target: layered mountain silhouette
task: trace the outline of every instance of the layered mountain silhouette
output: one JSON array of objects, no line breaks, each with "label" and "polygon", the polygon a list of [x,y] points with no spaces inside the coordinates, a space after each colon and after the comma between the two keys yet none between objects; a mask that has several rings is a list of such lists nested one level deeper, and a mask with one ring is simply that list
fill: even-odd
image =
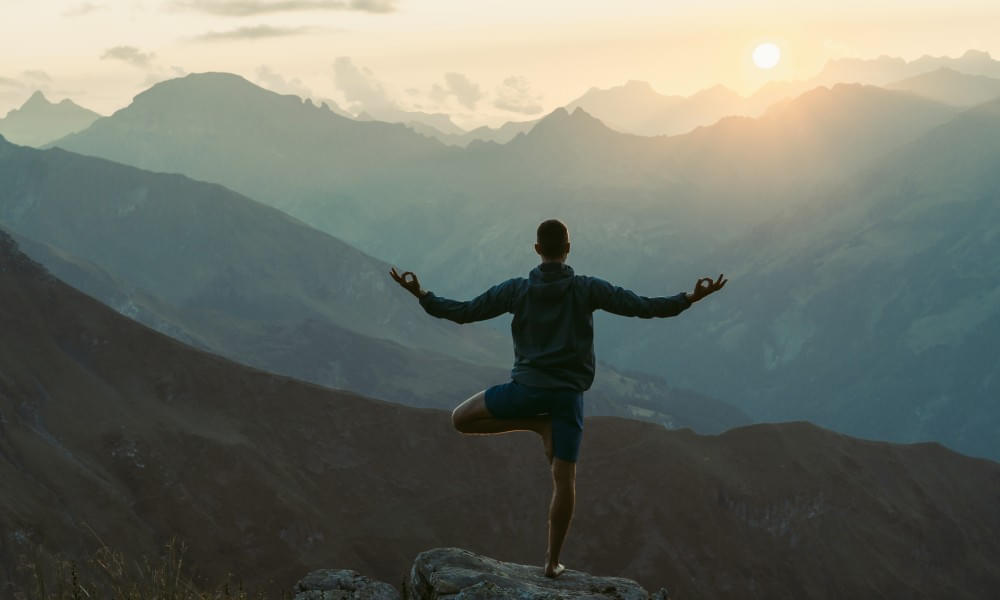
[{"label": "layered mountain silhouette", "polygon": [[912,77],[887,85],[889,89],[907,91],[932,100],[957,106],[969,107],[985,103],[1000,98],[1000,77],[990,77],[966,74],[946,67],[937,70]]},{"label": "layered mountain silhouette", "polygon": [[[955,346],[954,362],[940,370],[914,367],[913,350],[896,335],[883,335],[867,287],[859,294],[853,286],[875,284],[857,277],[877,263],[874,253],[855,270],[821,270],[825,260],[807,247],[826,234],[825,247],[846,249],[871,225],[865,212],[854,211],[895,181],[901,196],[948,198],[957,193],[990,197],[992,182],[982,172],[967,180],[967,169],[990,156],[977,137],[954,135],[946,155],[927,133],[955,118],[957,108],[902,92],[861,85],[838,85],[813,90],[756,118],[731,118],[682,136],[651,138],[617,133],[581,109],[556,111],[505,145],[476,144],[463,151],[423,139],[426,149],[377,174],[338,175],[337,167],[285,171],[283,165],[308,163],[312,154],[290,141],[263,149],[238,143],[225,118],[210,118],[222,101],[203,104],[202,131],[194,135],[155,125],[160,118],[180,123],[181,114],[142,112],[139,103],[60,143],[81,150],[135,163],[138,156],[164,170],[182,170],[196,161],[198,175],[242,189],[366,250],[418,272],[427,288],[466,298],[505,278],[531,269],[533,232],[539,220],[560,214],[569,221],[574,241],[570,263],[581,272],[601,276],[649,295],[680,292],[709,271],[734,276],[727,293],[671,321],[652,323],[597,317],[598,355],[612,364],[657,374],[669,381],[737,404],[755,419],[811,418],[844,431],[902,441],[937,439],[965,452],[1000,457],[991,428],[990,376],[977,383],[957,379],[958,363],[978,361],[978,342]],[[920,257],[911,243],[939,226],[935,218],[914,213],[913,221],[900,217],[894,233],[901,262],[926,259],[928,265],[965,265]],[[915,302],[890,313],[903,324],[922,322],[940,309]],[[932,158],[916,178],[913,162],[887,163],[887,157],[909,145]],[[828,215],[809,211],[819,205],[837,208],[854,219],[835,232],[824,233]],[[813,262],[783,271],[765,258],[814,256]],[[911,280],[898,270],[898,282],[918,293],[936,293],[925,280]],[[843,320],[835,307],[863,303],[865,319]],[[245,113],[244,122],[284,120],[275,113]],[[941,384],[925,385],[937,376],[956,385],[946,394]],[[125,112],[150,127],[133,131]],[[199,78],[174,81],[175,86],[199,86]],[[240,83],[254,99],[269,94]],[[692,339],[699,349],[692,353],[677,350]],[[781,225],[798,210],[794,228]],[[943,127],[963,128],[964,116]],[[986,228],[985,206],[975,225]],[[810,302],[827,308],[802,312]],[[951,418],[963,409],[968,421]],[[831,347],[842,362],[828,360]]]},{"label": "layered mountain silhouette", "polygon": [[254,199],[283,197],[284,206],[299,199],[282,191],[284,177],[293,176],[300,182],[296,189],[308,191],[310,199],[331,200],[342,193],[338,188],[360,178],[378,176],[455,150],[399,124],[352,120],[293,96],[284,96],[263,89],[238,76],[224,73],[202,73],[162,82],[138,95],[129,106],[97,122],[84,133],[71,136],[54,143],[61,147],[155,171],[179,172],[198,179],[222,183],[242,193],[252,192]]},{"label": "layered mountain silhouette", "polygon": [[971,75],[1000,78],[1000,61],[994,60],[988,51],[969,50],[959,57],[935,56],[925,55],[912,61],[884,55],[874,59],[844,58],[829,61],[821,72],[810,81],[815,85],[829,85],[841,82],[883,85],[945,68]]},{"label": "layered mountain silhouette", "polygon": [[0,134],[12,142],[18,144],[39,147],[70,134],[85,129],[102,116],[97,113],[79,106],[69,99],[65,99],[58,103],[49,102],[41,91],[36,91],[21,107],[8,112],[6,116],[0,119]]},{"label": "layered mountain silhouette", "polygon": [[[793,412],[822,424],[868,437],[896,439],[937,439],[969,454],[1000,457],[1000,409],[990,400],[997,397],[998,366],[991,348],[1000,324],[1000,304],[996,289],[998,244],[995,228],[1000,179],[994,166],[1000,151],[1000,100],[966,112],[873,167],[852,182],[828,192],[822,200],[763,227],[724,252],[730,262],[746,256],[732,276],[754,281],[759,294],[725,306],[731,320],[725,330],[733,382],[741,381],[726,394],[717,385],[700,388],[724,398],[736,393],[755,397],[756,409],[741,405],[760,418],[779,418]],[[719,345],[700,350],[702,358],[720,359]],[[756,356],[755,365],[744,362],[748,355]],[[813,390],[803,396],[803,385]]]},{"label": "layered mountain silhouette", "polygon": [[[907,90],[936,101],[968,107],[995,98],[990,82],[976,78],[1000,79],[1000,61],[996,61],[986,52],[971,50],[958,58],[925,56],[909,62],[901,58],[883,56],[876,59],[838,59],[829,61],[817,76],[803,81],[771,81],[752,94],[744,97],[722,86],[714,86],[689,96],[665,95],[655,91],[648,82],[630,81],[623,85],[605,89],[593,88],[566,106],[571,110],[579,106],[619,131],[641,135],[670,135],[688,132],[696,127],[711,125],[728,116],[758,117],[774,104],[787,101],[818,87],[832,87],[842,83],[872,85]],[[943,70],[951,73],[936,73]]]},{"label": "layered mountain silhouette", "polygon": [[[250,365],[323,385],[347,389],[414,406],[449,408],[485,387],[509,379],[510,339],[487,328],[462,328],[427,317],[412,298],[389,281],[387,266],[328,236],[219,186],[147,172],[58,150],[40,151],[0,143],[0,188],[0,222],[18,233],[27,252],[68,282],[124,314],[173,337]],[[628,416],[712,433],[751,421],[742,411],[702,395],[672,388],[660,378],[634,373],[625,374],[601,364],[598,382],[587,398],[589,414]],[[428,347],[449,348],[451,355],[426,351]]]},{"label": "layered mountain silhouette", "polygon": [[424,135],[437,139],[445,144],[465,147],[473,143],[484,142],[491,142],[503,144],[514,138],[517,134],[527,132],[536,124],[538,120],[528,121],[509,121],[496,128],[484,126],[459,133],[445,133],[431,126],[411,122],[407,125],[415,131]]},{"label": "layered mountain silhouette", "polygon": [[207,320],[220,313],[243,319],[278,321],[320,319],[363,334],[409,344],[434,341],[456,355],[481,362],[506,361],[509,342],[483,328],[457,326],[427,318],[421,308],[387,279],[389,265],[274,209],[216,185],[198,182],[179,175],[157,174],[56,149],[40,151],[0,142],[0,221],[14,231],[96,264],[129,285],[152,293],[171,304],[201,311]]},{"label": "layered mountain silhouette", "polygon": [[671,135],[685,133],[697,127],[711,125],[725,116],[758,114],[765,107],[755,106],[751,109],[747,100],[735,92],[723,86],[716,86],[698,92],[690,96],[666,95],[656,92],[648,82],[632,80],[623,85],[606,89],[592,88],[580,97],[565,106],[570,111],[580,108],[604,121],[610,127],[621,132],[642,135]]},{"label": "layered mountain silhouette", "polygon": [[[335,565],[393,581],[421,550],[444,545],[460,546],[507,561],[540,562],[549,477],[539,442],[528,434],[472,439],[452,431],[447,412],[406,407],[321,388],[245,367],[186,346],[130,320],[54,278],[0,233],[0,321],[5,335],[0,350],[0,460],[3,545],[0,576],[9,584],[18,553],[49,554],[82,559],[101,541],[137,559],[175,536],[189,543],[188,560],[206,583],[218,582],[230,571],[250,587],[271,585],[281,591],[310,569]],[[934,444],[904,446],[862,441],[800,423],[747,427],[709,438],[626,419],[587,419],[578,489],[577,517],[563,558],[573,568],[634,578],[647,588],[667,587],[679,596],[746,597],[747,588],[764,597],[866,597],[878,594],[962,598],[986,597],[1000,582],[998,567],[1000,465],[960,456]]]}]

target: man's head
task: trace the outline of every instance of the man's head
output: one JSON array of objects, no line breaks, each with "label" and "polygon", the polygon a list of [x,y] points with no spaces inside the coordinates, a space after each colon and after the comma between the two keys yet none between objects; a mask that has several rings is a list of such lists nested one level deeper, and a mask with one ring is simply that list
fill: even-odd
[{"label": "man's head", "polygon": [[565,224],[556,219],[550,219],[541,223],[537,230],[537,241],[534,248],[544,261],[564,262],[570,250],[568,230]]}]

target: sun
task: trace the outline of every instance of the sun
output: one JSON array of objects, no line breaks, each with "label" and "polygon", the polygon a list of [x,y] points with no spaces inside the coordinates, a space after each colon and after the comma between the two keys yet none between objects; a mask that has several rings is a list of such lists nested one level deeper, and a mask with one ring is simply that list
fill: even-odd
[{"label": "sun", "polygon": [[768,42],[757,45],[752,54],[752,59],[755,65],[761,69],[770,69],[776,66],[780,60],[781,56],[781,50],[776,44]]}]

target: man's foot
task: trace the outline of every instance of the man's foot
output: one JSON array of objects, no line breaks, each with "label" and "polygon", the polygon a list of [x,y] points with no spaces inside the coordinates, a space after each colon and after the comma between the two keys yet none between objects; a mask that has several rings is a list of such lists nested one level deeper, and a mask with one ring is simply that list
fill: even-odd
[{"label": "man's foot", "polygon": [[551,578],[555,578],[561,575],[565,571],[565,567],[561,564],[548,564],[545,568],[545,577]]},{"label": "man's foot", "polygon": [[548,419],[542,428],[539,432],[543,443],[545,454],[550,465],[553,459],[553,453],[552,430],[551,419]]}]

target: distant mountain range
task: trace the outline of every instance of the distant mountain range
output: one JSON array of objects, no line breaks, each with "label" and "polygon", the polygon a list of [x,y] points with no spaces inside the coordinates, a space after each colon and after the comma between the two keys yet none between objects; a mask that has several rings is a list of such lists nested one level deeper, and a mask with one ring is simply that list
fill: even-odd
[{"label": "distant mountain range", "polygon": [[839,59],[829,61],[819,75],[804,81],[771,81],[751,95],[744,97],[723,86],[708,88],[688,97],[659,94],[648,82],[630,81],[621,86],[605,89],[593,88],[565,106],[571,111],[578,107],[605,122],[609,127],[622,132],[640,135],[674,135],[688,132],[700,126],[709,126],[728,116],[759,116],[775,104],[789,100],[818,87],[831,87],[845,83],[882,86],[910,91],[935,101],[961,106],[970,106],[1000,97],[994,80],[1000,79],[1000,63],[985,52],[971,50],[958,58],[926,56],[913,61],[885,56],[874,59]]},{"label": "distant mountain range", "polygon": [[883,56],[873,59],[844,58],[829,61],[819,75],[808,81],[812,85],[832,85],[838,83],[862,83],[881,86],[945,68],[971,75],[1000,78],[1000,61],[995,60],[987,51],[969,50],[959,57],[955,58],[944,56],[937,57],[926,55],[910,62],[898,57]]},{"label": "distant mountain range", "polygon": [[922,74],[887,85],[888,89],[907,91],[935,101],[958,106],[970,107],[1000,99],[1000,78],[965,74],[950,68],[943,68]]},{"label": "distant mountain range", "polygon": [[[0,587],[6,595],[35,583],[15,567],[23,554],[38,562],[55,555],[85,569],[99,541],[124,552],[127,562],[157,555],[172,537],[187,543],[184,565],[193,565],[208,585],[234,574],[247,589],[287,590],[304,572],[321,567],[351,568],[393,582],[421,549],[458,545],[506,560],[541,561],[550,476],[537,440],[526,434],[470,439],[452,431],[447,412],[404,407],[326,389],[251,369],[185,346],[128,319],[62,283],[24,255],[0,232],[0,471]],[[858,440],[799,423],[756,426],[707,437],[621,419],[587,419],[574,524],[564,554],[566,564],[585,570],[634,578],[648,588],[666,587],[679,597],[745,598],[747,588],[768,599],[885,596],[983,598],[1000,586],[999,464],[960,456],[934,444],[903,446]]]},{"label": "distant mountain range", "polygon": [[[980,355],[977,329],[961,328],[945,362],[919,368],[922,354],[935,346],[932,322],[946,332],[946,310],[937,304],[906,303],[884,314],[868,298],[875,280],[858,279],[883,260],[876,250],[858,255],[856,269],[825,270],[811,243],[849,257],[860,233],[881,226],[900,264],[926,264],[931,271],[917,280],[895,270],[896,283],[920,297],[936,295],[930,274],[977,265],[971,253],[944,262],[917,250],[946,220],[932,213],[906,212],[892,197],[968,199],[957,206],[978,207],[969,214],[951,211],[946,217],[974,219],[949,231],[973,231],[961,241],[992,257],[989,204],[970,202],[995,193],[986,164],[998,153],[982,135],[996,132],[989,105],[970,113],[905,92],[855,84],[816,89],[773,107],[762,118],[730,118],[686,135],[653,138],[617,133],[581,109],[556,111],[505,145],[475,144],[466,149],[449,148],[405,129],[343,120],[366,142],[358,147],[336,141],[346,137],[335,115],[304,109],[236,79],[206,75],[177,80],[149,90],[132,106],[59,143],[69,148],[158,170],[179,171],[227,185],[282,209],[369,252],[418,272],[427,288],[467,298],[495,282],[530,270],[532,233],[539,220],[555,215],[568,219],[575,241],[571,264],[581,272],[600,275],[649,295],[689,289],[697,277],[724,272],[735,277],[725,293],[677,319],[652,324],[598,317],[598,354],[616,366],[655,373],[672,383],[735,403],[755,418],[780,419],[809,418],[847,432],[902,441],[935,439],[972,454],[1000,456],[990,398],[994,367],[983,366],[976,382],[958,375]],[[860,206],[895,206],[898,215],[878,222]],[[970,307],[969,318],[991,330],[990,310]],[[677,352],[681,340],[697,340],[697,351]],[[856,306],[856,318],[843,319],[837,307]],[[887,331],[875,325],[890,315],[899,322]],[[819,205],[844,212],[835,219],[819,210]],[[782,271],[777,265],[811,256]],[[936,137],[951,130],[944,147]],[[173,125],[191,121],[193,131]],[[970,118],[979,124],[966,136]],[[371,168],[376,156],[386,168]],[[246,123],[266,123],[259,131]]]},{"label": "distant mountain range", "polygon": [[528,132],[539,120],[534,120],[517,122],[515,121],[507,122],[496,128],[484,126],[459,133],[446,134],[431,126],[413,122],[409,122],[407,126],[419,133],[436,139],[446,144],[464,147],[477,142],[492,142],[502,144],[506,143],[519,134]]},{"label": "distant mountain range", "polygon": [[50,103],[41,91],[36,91],[20,108],[11,110],[6,116],[0,119],[0,134],[10,141],[17,144],[39,147],[70,134],[85,129],[102,116],[97,113],[79,106],[70,100],[65,99],[58,103]]},{"label": "distant mountain range", "polygon": [[[220,186],[135,169],[58,150],[40,151],[13,146],[0,140],[0,223],[15,231],[28,253],[68,282],[128,316],[187,343],[263,369],[414,406],[449,408],[489,385],[508,380],[511,358],[509,337],[483,327],[463,328],[427,317],[412,298],[388,279],[388,267],[343,243]],[[654,376],[621,373],[602,364],[600,380],[588,396],[588,414],[627,416],[705,432],[716,432],[751,421],[742,411],[697,393],[674,389]],[[451,357],[426,349],[447,347]],[[36,174],[25,182],[20,175],[28,172]]]}]

